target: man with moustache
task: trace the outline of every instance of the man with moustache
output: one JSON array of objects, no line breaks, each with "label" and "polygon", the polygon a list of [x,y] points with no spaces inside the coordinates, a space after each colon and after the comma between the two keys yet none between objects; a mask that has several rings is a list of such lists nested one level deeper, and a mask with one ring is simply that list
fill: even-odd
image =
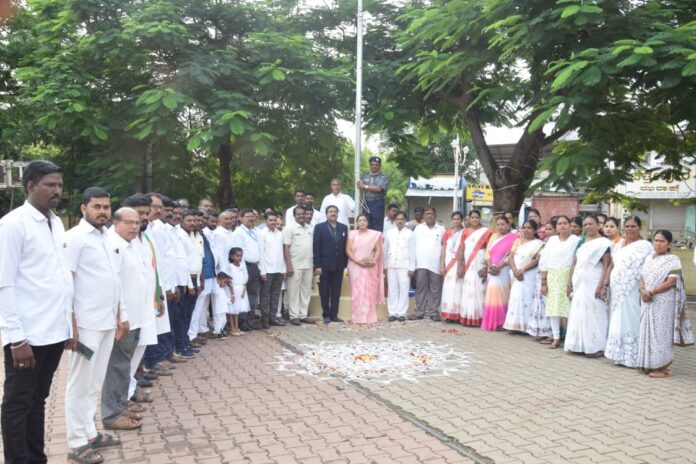
[{"label": "man with moustache", "polygon": [[[234,238],[233,229],[236,216],[236,213],[231,210],[226,210],[219,215],[218,222],[218,227],[213,231],[211,244],[213,249],[216,275],[220,273],[225,265],[229,260],[229,251],[234,245]],[[219,339],[227,338],[227,334],[223,330],[227,322],[227,298],[223,288],[216,281],[214,284],[212,301],[213,309],[213,334]]]},{"label": "man with moustache", "polygon": [[337,206],[331,205],[326,208],[327,221],[316,225],[314,229],[313,246],[314,273],[320,277],[319,288],[324,323],[337,322],[343,322],[338,316],[340,296],[343,279],[343,273],[347,264],[346,245],[348,234],[347,226],[338,222],[339,211]]},{"label": "man with moustache", "polygon": [[0,337],[3,343],[5,376],[1,414],[4,461],[9,464],[33,462],[46,463],[47,459],[44,449],[44,419],[45,401],[49,394],[53,378],[64,348],[73,349],[77,340],[71,340],[72,328],[72,306],[73,281],[65,256],[65,231],[61,220],[52,210],[59,206],[63,185],[63,169],[52,163],[44,160],[30,162],[23,170],[22,183],[27,196],[25,203],[0,219]]},{"label": "man with moustache", "polygon": [[175,329],[176,353],[184,357],[191,357],[200,352],[191,346],[188,333],[198,294],[201,289],[201,280],[203,252],[202,242],[198,233],[199,227],[202,222],[199,218],[197,210],[186,210],[182,215],[182,220],[177,229],[178,237],[183,248],[186,259],[186,267],[188,274],[188,283],[186,288],[180,289],[181,299],[180,311],[177,317],[177,325]]},{"label": "man with moustache", "polygon": [[296,326],[302,323],[311,324],[315,322],[308,317],[308,308],[311,295],[313,260],[313,229],[306,224],[307,217],[304,206],[298,205],[294,210],[294,219],[292,223],[288,223],[283,232],[284,254],[287,272],[287,297],[290,315],[290,323]]},{"label": "man with moustache", "polygon": [[261,256],[258,235],[255,226],[255,215],[253,209],[247,208],[240,211],[241,220],[241,224],[234,232],[234,244],[243,250],[243,258],[245,262],[248,275],[248,280],[246,288],[248,298],[250,306],[250,312],[243,315],[244,321],[240,317],[240,323],[242,330],[252,330],[256,328],[253,323],[256,310],[258,309],[260,288],[260,278],[259,263]]},{"label": "man with moustache", "polygon": [[425,207],[424,212],[424,223],[416,226],[410,241],[411,245],[409,271],[415,272],[416,287],[416,311],[412,319],[422,319],[428,315],[432,321],[440,321],[440,308],[443,279],[440,268],[440,254],[442,245],[441,241],[445,231],[444,227],[436,223],[436,210],[432,207]]},{"label": "man with moustache", "polygon": [[355,208],[355,203],[352,197],[341,192],[342,184],[340,179],[335,178],[331,180],[330,187],[332,192],[323,199],[320,209],[321,213],[326,217],[326,211],[329,206],[335,206],[339,209],[338,220],[337,221],[349,227],[349,217],[353,216]]},{"label": "man with moustache", "polygon": [[278,215],[275,211],[265,212],[265,228],[259,231],[260,257],[259,266],[261,285],[260,307],[262,328],[267,329],[271,326],[285,326],[284,322],[277,319],[276,314],[282,289],[282,285],[286,275],[286,267],[283,255],[283,234],[275,228]]},{"label": "man with moustache", "polygon": [[286,210],[284,218],[285,218],[285,223],[288,224],[292,223],[294,219],[294,209],[298,206],[304,206],[305,197],[305,193],[303,189],[296,188],[294,195],[295,204]]},{"label": "man with moustache", "polygon": [[127,311],[130,329],[126,336],[114,341],[107,366],[105,380],[103,384],[101,410],[102,422],[105,428],[115,430],[131,430],[141,427],[140,418],[136,413],[129,411],[128,393],[130,381],[131,361],[139,341],[141,328],[149,323],[146,311],[149,304],[146,263],[137,249],[135,242],[140,232],[141,216],[134,208],[122,207],[113,214],[113,226],[109,232],[109,247],[117,256],[116,262],[119,275],[119,282],[122,298],[120,307],[122,311]]},{"label": "man with moustache", "polygon": [[381,158],[374,156],[369,158],[370,167],[370,171],[358,181],[356,183],[357,188],[363,192],[365,203],[365,212],[368,216],[370,229],[382,232],[385,208],[385,198],[388,185],[388,178],[381,170]]},{"label": "man with moustache", "polygon": [[80,208],[83,216],[79,224],[66,233],[66,258],[74,279],[73,316],[78,340],[94,352],[90,360],[75,352],[69,354],[69,371],[65,399],[67,443],[70,450],[69,459],[100,459],[99,448],[119,445],[120,441],[108,435],[98,433],[94,419],[96,413],[97,399],[102,387],[114,340],[122,340],[127,336],[129,328],[126,310],[119,309],[122,298],[117,254],[110,246],[108,232],[105,225],[111,218],[110,194],[103,189],[93,186],[85,190]]}]

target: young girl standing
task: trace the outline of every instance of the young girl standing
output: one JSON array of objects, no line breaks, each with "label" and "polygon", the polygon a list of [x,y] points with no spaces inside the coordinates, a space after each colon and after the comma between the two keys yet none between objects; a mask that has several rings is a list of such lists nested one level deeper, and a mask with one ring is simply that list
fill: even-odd
[{"label": "young girl standing", "polygon": [[248,280],[248,275],[246,267],[243,263],[243,252],[241,248],[237,247],[232,247],[229,252],[229,263],[226,263],[224,271],[230,278],[225,289],[228,296],[228,316],[231,328],[231,335],[236,336],[245,335],[239,329],[239,314],[247,312],[250,310],[249,302],[246,291],[246,284]]}]

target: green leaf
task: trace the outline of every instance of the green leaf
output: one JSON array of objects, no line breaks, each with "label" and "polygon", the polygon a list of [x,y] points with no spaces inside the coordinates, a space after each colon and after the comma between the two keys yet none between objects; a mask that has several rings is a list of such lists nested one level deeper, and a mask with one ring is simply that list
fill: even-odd
[{"label": "green leaf", "polygon": [[580,77],[582,83],[587,86],[593,86],[600,82],[602,75],[601,69],[597,66],[592,66],[586,70]]},{"label": "green leaf", "polygon": [[150,104],[154,103],[158,101],[162,98],[163,94],[159,91],[153,91],[151,95],[142,103],[146,104]]},{"label": "green leaf", "polygon": [[141,140],[145,139],[151,132],[153,128],[153,124],[148,124],[139,131],[135,136],[136,139]]},{"label": "green leaf", "polygon": [[93,126],[93,132],[96,137],[100,140],[104,141],[108,139],[108,136],[106,132],[98,126]]},{"label": "green leaf", "polygon": [[81,112],[85,110],[85,106],[78,102],[74,102],[70,104],[70,107],[76,112]]},{"label": "green leaf", "polygon": [[528,129],[528,132],[531,133],[541,128],[546,123],[556,110],[558,106],[553,106],[540,114],[532,121]]},{"label": "green leaf", "polygon": [[622,53],[627,50],[629,50],[633,48],[631,45],[622,45],[617,47],[610,53],[614,56],[616,56]]},{"label": "green leaf", "polygon": [[286,80],[285,79],[285,75],[282,71],[278,69],[274,69],[272,72],[272,76],[273,80],[280,81]]},{"label": "green leaf", "polygon": [[582,5],[579,10],[581,13],[590,14],[600,14],[604,12],[602,8],[595,5]]},{"label": "green leaf", "polygon": [[229,125],[230,131],[234,134],[238,136],[243,134],[245,131],[245,127],[244,122],[237,118],[231,120]]},{"label": "green leaf", "polygon": [[643,57],[642,55],[636,54],[632,54],[627,58],[618,63],[617,66],[620,68],[633,65],[638,63],[639,62],[640,62]]},{"label": "green leaf", "polygon": [[395,116],[393,111],[388,111],[384,113],[384,118],[389,121],[395,120],[394,119]]},{"label": "green leaf", "polygon": [[578,5],[571,5],[569,6],[564,8],[562,14],[561,13],[561,18],[566,18],[576,14],[580,11],[581,7]]},{"label": "green leaf", "polygon": [[682,76],[691,76],[696,75],[696,61],[692,61],[683,68],[682,72]]},{"label": "green leaf", "polygon": [[163,97],[162,102],[165,107],[171,110],[174,110],[177,106],[177,101],[173,98],[172,97],[167,95]]},{"label": "green leaf", "polygon": [[582,60],[573,63],[561,72],[554,80],[552,84],[552,89],[556,90],[564,87],[570,78],[577,72],[587,66],[588,61]]},{"label": "green leaf", "polygon": [[192,152],[196,150],[201,146],[202,140],[200,136],[196,135],[197,136],[194,136],[190,139],[189,140],[187,144],[187,150],[191,152]]},{"label": "green leaf", "polygon": [[560,176],[564,175],[567,170],[568,170],[570,163],[570,159],[566,157],[564,157],[559,159],[555,166],[555,170],[556,174]]},{"label": "green leaf", "polygon": [[641,55],[646,55],[651,54],[653,53],[653,49],[651,47],[647,46],[642,46],[634,48],[634,53]]}]

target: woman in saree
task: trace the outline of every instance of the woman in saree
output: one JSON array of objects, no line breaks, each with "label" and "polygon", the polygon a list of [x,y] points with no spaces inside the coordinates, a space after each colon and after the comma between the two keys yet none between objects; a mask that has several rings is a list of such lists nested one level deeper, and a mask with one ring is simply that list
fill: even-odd
[{"label": "woman in saree", "polygon": [[603,228],[604,236],[610,240],[612,244],[611,248],[612,254],[616,250],[620,249],[624,243],[624,239],[621,235],[620,224],[620,220],[614,217],[608,217],[605,222]]},{"label": "woman in saree", "polygon": [[545,243],[538,238],[537,231],[539,227],[534,220],[528,220],[523,223],[521,230],[522,236],[516,240],[511,250],[510,269],[512,280],[507,313],[503,327],[511,333],[526,333],[527,325],[532,313],[532,305],[536,288],[539,258],[539,253]]},{"label": "woman in saree", "polygon": [[384,301],[384,290],[382,244],[382,234],[376,231],[368,229],[368,219],[366,215],[360,214],[357,219],[358,230],[350,231],[346,246],[346,252],[349,259],[348,266],[352,292],[352,322],[361,324],[377,322],[376,306]]},{"label": "woman in saree", "polygon": [[599,221],[596,216],[592,215],[584,218],[583,227],[585,235],[585,241],[577,250],[570,270],[567,291],[568,295],[572,299],[568,318],[567,333],[564,347],[565,351],[571,352],[584,353],[587,357],[596,358],[602,357],[606,345],[608,326],[608,309],[607,302],[609,271],[611,260],[610,248],[611,242],[606,238],[599,234]]},{"label": "woman in saree", "polygon": [[540,240],[546,240],[546,229],[544,224],[541,219],[541,215],[538,209],[532,207],[528,212],[527,219],[532,220],[538,225],[537,234]]},{"label": "woman in saree", "polygon": [[639,287],[642,311],[640,325],[637,366],[645,373],[654,378],[662,378],[671,376],[671,366],[673,355],[673,334],[675,327],[675,308],[680,307],[679,294],[677,287],[681,273],[681,263],[678,257],[669,251],[673,236],[668,230],[660,230],[655,233],[652,243],[654,247],[654,251],[646,260],[641,272]]},{"label": "woman in saree", "polygon": [[[638,357],[638,340],[640,327],[641,311],[639,286],[640,274],[646,259],[653,251],[652,245],[640,236],[641,226],[641,219],[635,216],[631,216],[624,221],[625,239],[622,247],[612,249],[612,266],[610,274],[610,318],[605,357],[612,360],[617,364],[633,368],[637,367]],[[605,235],[610,241],[613,232],[612,228],[606,226],[613,223],[613,218],[608,218],[605,224]]]},{"label": "woman in saree", "polygon": [[503,214],[496,219],[496,233],[491,236],[486,252],[486,263],[488,271],[488,279],[485,296],[481,328],[488,331],[502,330],[507,311],[511,281],[509,269],[510,252],[515,241],[518,237],[516,233],[509,231],[510,224],[508,219]]},{"label": "woman in saree", "polygon": [[[532,312],[527,327],[526,333],[536,338],[540,343],[549,344],[553,341],[551,339],[552,333],[550,319],[546,314],[546,298],[541,292],[541,271],[545,266],[545,246],[539,251],[539,263],[538,267],[539,271],[537,274],[534,298],[532,304]],[[545,237],[544,243],[545,245],[549,238],[557,234],[556,229],[557,216],[553,216],[549,222],[545,225]]]},{"label": "woman in saree", "polygon": [[458,269],[457,273],[462,280],[459,319],[460,323],[465,326],[480,326],[483,313],[485,294],[485,282],[487,274],[487,270],[485,266],[485,251],[492,232],[488,228],[481,225],[481,213],[477,210],[471,210],[468,215],[469,226],[464,233],[464,243],[459,247]]},{"label": "woman in saree", "polygon": [[441,318],[447,321],[458,321],[461,308],[460,304],[462,296],[461,290],[463,283],[462,279],[457,276],[457,258],[463,237],[464,232],[462,228],[463,214],[458,211],[454,211],[451,216],[452,227],[446,231],[442,238],[442,247],[440,261],[441,275],[443,275],[443,281],[441,301]]},{"label": "woman in saree", "polygon": [[546,303],[545,310],[551,326],[552,338],[549,348],[554,349],[560,347],[561,331],[561,320],[568,317],[570,306],[570,301],[566,292],[569,272],[580,238],[576,235],[572,235],[570,227],[571,222],[567,216],[561,215],[557,217],[556,228],[557,234],[549,238],[544,249],[543,262],[541,266],[541,294],[546,297]]}]

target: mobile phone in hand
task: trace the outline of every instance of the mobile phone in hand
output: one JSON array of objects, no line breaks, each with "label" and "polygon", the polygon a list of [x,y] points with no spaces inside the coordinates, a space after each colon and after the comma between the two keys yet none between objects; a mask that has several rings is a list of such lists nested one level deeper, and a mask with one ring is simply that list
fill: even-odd
[{"label": "mobile phone in hand", "polygon": [[94,351],[88,347],[78,340],[75,351],[80,355],[82,356],[89,361],[92,357],[94,353]]}]

